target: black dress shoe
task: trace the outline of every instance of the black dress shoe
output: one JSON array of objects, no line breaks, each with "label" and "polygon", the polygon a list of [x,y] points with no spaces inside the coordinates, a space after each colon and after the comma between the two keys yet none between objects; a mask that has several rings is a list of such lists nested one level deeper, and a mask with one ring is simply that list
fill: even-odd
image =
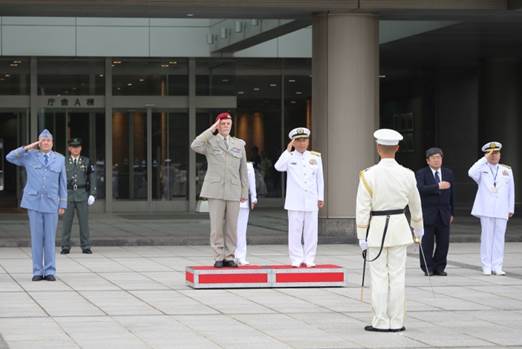
[{"label": "black dress shoe", "polygon": [[47,275],[46,277],[45,275],[45,280],[50,281],[56,281],[56,279],[54,275]]},{"label": "black dress shoe", "polygon": [[440,276],[447,276],[447,272],[443,271],[435,271],[434,274]]},{"label": "black dress shoe", "polygon": [[223,262],[223,266],[226,267],[234,267],[232,268],[238,267],[238,266],[235,261],[231,260],[224,260]]},{"label": "black dress shoe", "polygon": [[36,275],[32,277],[32,281],[40,281],[44,279],[43,276],[39,275]]},{"label": "black dress shoe", "polygon": [[378,332],[389,332],[389,329],[382,329],[376,328],[371,325],[368,325],[364,327],[365,331]]},{"label": "black dress shoe", "polygon": [[404,326],[398,329],[390,329],[389,332],[401,332],[406,330]]},{"label": "black dress shoe", "polygon": [[85,248],[87,249],[82,249],[82,253],[85,254],[91,254],[93,253],[91,249],[89,248]]},{"label": "black dress shoe", "polygon": [[218,261],[217,260],[214,264],[214,267],[217,268],[223,268],[224,264],[222,260]]},{"label": "black dress shoe", "polygon": [[426,275],[424,276],[432,276],[435,274],[433,272],[429,271],[430,272],[426,271],[424,274]]},{"label": "black dress shoe", "polygon": [[63,255],[68,254],[70,253],[70,249],[68,248],[62,248],[60,253]]}]

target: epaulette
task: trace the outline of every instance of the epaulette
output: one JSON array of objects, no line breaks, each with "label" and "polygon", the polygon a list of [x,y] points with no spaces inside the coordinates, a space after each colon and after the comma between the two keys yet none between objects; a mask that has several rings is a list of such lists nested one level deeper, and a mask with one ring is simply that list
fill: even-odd
[{"label": "epaulette", "polygon": [[511,167],[505,164],[500,164],[505,167],[506,167],[506,168],[511,170]]},{"label": "epaulette", "polygon": [[314,151],[310,151],[311,154],[317,156],[317,157],[321,157],[321,153],[319,152]]}]

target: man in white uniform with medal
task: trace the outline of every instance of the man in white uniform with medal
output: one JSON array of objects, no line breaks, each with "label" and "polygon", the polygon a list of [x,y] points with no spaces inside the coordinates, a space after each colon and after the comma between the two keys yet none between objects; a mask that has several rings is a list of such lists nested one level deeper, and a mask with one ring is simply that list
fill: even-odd
[{"label": "man in white uniform with medal", "polygon": [[324,206],[324,184],[321,154],[313,151],[308,151],[310,132],[306,127],[292,129],[289,134],[290,142],[274,166],[279,172],[287,172],[287,183],[285,204],[284,208],[288,211],[288,235],[289,255],[292,267],[315,267],[315,261],[318,239],[318,210]]},{"label": "man in white uniform with medal", "polygon": [[508,220],[513,216],[515,199],[513,174],[510,167],[500,163],[502,144],[495,141],[484,144],[481,150],[486,154],[475,162],[467,174],[477,183],[478,188],[471,214],[481,220],[481,243],[480,252],[483,275],[498,275],[502,276],[506,274],[503,270],[503,264],[505,233]]}]

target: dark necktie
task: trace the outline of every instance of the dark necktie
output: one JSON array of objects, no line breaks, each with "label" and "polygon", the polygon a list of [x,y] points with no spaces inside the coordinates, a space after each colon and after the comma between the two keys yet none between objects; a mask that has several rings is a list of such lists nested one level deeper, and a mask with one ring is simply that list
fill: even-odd
[{"label": "dark necktie", "polygon": [[74,165],[76,168],[77,164],[77,159],[74,159]]},{"label": "dark necktie", "polygon": [[435,173],[435,179],[436,183],[440,183],[440,178],[439,173],[437,170]]},{"label": "dark necktie", "polygon": [[46,153],[44,156],[44,163],[46,167],[48,164],[48,156]]}]

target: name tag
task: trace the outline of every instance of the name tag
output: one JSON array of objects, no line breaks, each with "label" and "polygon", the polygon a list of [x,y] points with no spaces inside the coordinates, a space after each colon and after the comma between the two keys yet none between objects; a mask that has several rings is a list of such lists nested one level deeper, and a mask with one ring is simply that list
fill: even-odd
[{"label": "name tag", "polygon": [[291,162],[290,165],[297,165],[297,162]]}]

